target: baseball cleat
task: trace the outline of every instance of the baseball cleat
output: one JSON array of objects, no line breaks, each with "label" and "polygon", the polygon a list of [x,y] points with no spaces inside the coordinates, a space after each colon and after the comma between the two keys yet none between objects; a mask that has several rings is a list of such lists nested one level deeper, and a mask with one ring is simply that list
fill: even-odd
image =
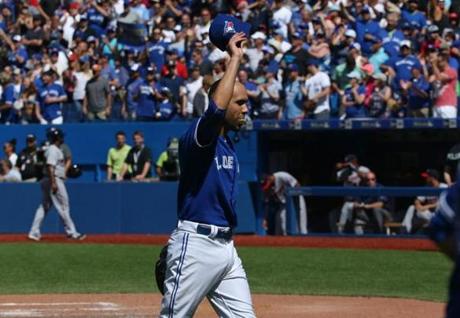
[{"label": "baseball cleat", "polygon": [[85,239],[86,237],[86,235],[84,234],[79,234],[76,236],[71,238],[75,240],[80,240],[80,241]]},{"label": "baseball cleat", "polygon": [[38,241],[40,241],[41,238],[39,236],[30,234],[29,233],[28,238],[29,240]]}]

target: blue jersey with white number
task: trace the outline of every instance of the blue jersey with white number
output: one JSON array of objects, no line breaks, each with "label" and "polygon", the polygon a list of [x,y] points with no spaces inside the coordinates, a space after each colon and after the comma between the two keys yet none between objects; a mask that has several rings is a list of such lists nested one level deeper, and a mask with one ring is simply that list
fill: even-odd
[{"label": "blue jersey with white number", "polygon": [[48,121],[51,121],[58,117],[62,116],[62,109],[61,103],[50,103],[46,104],[45,101],[47,97],[62,97],[67,96],[62,86],[56,82],[49,84],[45,86],[39,91],[40,105],[43,117]]},{"label": "blue jersey with white number", "polygon": [[225,111],[218,108],[216,104],[210,99],[208,108],[203,116],[193,123],[185,134],[181,137],[179,145],[179,159],[181,171],[178,194],[178,219],[208,224],[233,227],[237,226],[236,205],[236,198],[238,193],[237,184],[239,173],[239,166],[233,144],[229,138],[220,134],[224,121]]}]

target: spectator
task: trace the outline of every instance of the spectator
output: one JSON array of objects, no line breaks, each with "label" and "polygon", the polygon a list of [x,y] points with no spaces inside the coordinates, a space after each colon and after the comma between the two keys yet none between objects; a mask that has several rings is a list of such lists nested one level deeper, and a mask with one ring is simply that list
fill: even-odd
[{"label": "spectator", "polygon": [[137,100],[136,119],[138,121],[153,121],[156,112],[157,100],[159,93],[160,88],[158,83],[156,83],[155,78],[155,68],[149,67],[147,71],[146,79],[142,81],[134,95],[134,99]]},{"label": "spectator", "polygon": [[184,118],[191,118],[193,115],[193,102],[197,92],[198,92],[203,85],[203,78],[200,74],[200,69],[198,66],[194,66],[191,72],[191,76],[187,83],[185,84],[185,88],[187,92],[187,103],[186,112],[183,114]]},{"label": "spectator", "polygon": [[86,94],[86,85],[91,79],[93,75],[91,69],[89,56],[85,55],[85,56],[80,57],[79,61],[75,62],[75,70],[74,74],[75,80],[75,85],[73,93],[73,98],[68,117],[65,121],[68,122],[78,122],[82,120],[82,113],[83,105]]},{"label": "spectator", "polygon": [[388,102],[392,96],[392,92],[391,88],[387,83],[387,78],[385,74],[381,73],[377,73],[373,75],[373,78],[376,82],[375,87],[371,93],[368,103],[369,115],[374,118],[381,118],[386,116],[386,110]]},{"label": "spectator", "polygon": [[177,181],[180,175],[179,156],[179,139],[172,137],[174,138],[169,138],[166,150],[161,153],[156,163],[156,172],[161,181]]},{"label": "spectator", "polygon": [[117,182],[123,180],[128,172],[131,171],[129,180],[130,179],[134,181],[143,181],[151,177],[151,173],[152,157],[151,150],[145,146],[143,133],[139,131],[135,131],[133,135],[133,140],[134,146],[130,150],[121,169],[120,173],[117,178]]},{"label": "spectator", "polygon": [[[115,136],[116,140],[116,146],[109,149],[107,159],[107,181],[114,180],[118,180],[120,174],[124,163],[128,154],[132,147],[126,144],[126,134],[122,131],[118,131]],[[125,177],[128,177],[128,174],[125,174]]]},{"label": "spectator", "polygon": [[198,117],[202,116],[208,107],[209,102],[208,93],[209,90],[212,85],[213,81],[213,79],[211,75],[205,75],[203,78],[203,85],[198,91],[195,95],[194,99],[193,100],[193,115],[194,117]]},{"label": "spectator", "polygon": [[4,160],[0,160],[0,182],[21,182],[21,174],[15,169],[13,169],[13,166],[9,160],[3,159]]},{"label": "spectator", "polygon": [[27,100],[24,101],[24,105],[22,109],[20,111],[18,123],[23,124],[39,124],[40,120],[38,116],[39,112],[39,105],[34,96],[30,96]]},{"label": "spectator", "polygon": [[111,94],[108,80],[104,77],[100,76],[101,66],[95,63],[92,67],[93,72],[93,76],[87,83],[85,89],[85,94],[82,107],[83,113],[88,121],[106,121],[111,112]]},{"label": "spectator", "polygon": [[274,70],[269,69],[265,75],[266,77],[266,82],[258,86],[258,90],[260,91],[261,103],[260,112],[259,114],[260,118],[269,119],[279,119],[281,115],[280,109],[279,105],[280,95],[282,88],[281,84],[277,81],[275,77]]},{"label": "spectator", "polygon": [[431,65],[433,70],[433,75],[434,85],[438,85],[439,87],[435,92],[433,110],[433,117],[446,118],[457,118],[457,99],[456,95],[457,75],[457,71],[450,67],[448,64],[449,56],[442,54],[438,58],[431,61]]},{"label": "spectator", "polygon": [[[284,89],[285,101],[284,114],[284,118],[289,120],[296,119],[302,119],[304,116],[302,87],[303,83],[302,79],[299,76],[299,69],[297,64],[291,64],[288,68],[288,79]],[[263,106],[262,104],[261,115],[263,114]]]},{"label": "spectator", "polygon": [[307,96],[307,110],[312,112],[314,119],[328,119],[330,111],[329,100],[330,88],[331,84],[329,76],[325,72],[321,72],[318,67],[319,65],[319,61],[315,59],[310,59],[307,63],[307,69],[309,76],[306,81],[303,89],[303,93]]},{"label": "spectator", "polygon": [[307,64],[306,63],[309,55],[307,50],[303,49],[303,42],[302,35],[298,32],[292,34],[292,48],[285,53],[281,61],[281,67],[285,67],[291,64],[296,64],[298,68],[300,75],[304,76],[306,73],[306,68]]},{"label": "spectator", "polygon": [[15,167],[17,162],[18,157],[16,153],[16,139],[12,139],[4,143],[3,150],[4,150],[5,158],[6,159],[10,161],[13,167]]},{"label": "spectator", "polygon": [[[263,190],[267,196],[271,196],[279,203],[278,208],[275,214],[275,228],[274,235],[287,235],[286,218],[286,201],[285,192],[288,187],[300,187],[299,182],[290,174],[283,171],[278,171],[266,177],[263,183]],[[308,227],[307,220],[307,210],[304,197],[300,195],[296,201],[297,219],[298,230],[300,234],[308,234],[307,227]],[[266,220],[269,224],[270,222],[266,216]]]},{"label": "spectator", "polygon": [[[407,233],[415,233],[427,227],[431,219],[434,214],[437,204],[438,200],[437,196],[428,197],[422,196],[418,196],[415,200],[413,205],[409,206],[404,217],[402,224],[404,228]],[[420,175],[425,179],[425,181],[427,186],[435,188],[447,188],[447,184],[440,182],[440,176],[439,172],[433,169],[428,169]]]},{"label": "spectator", "polygon": [[362,85],[361,76],[358,71],[353,71],[346,76],[350,79],[350,85],[346,88],[342,97],[342,104],[345,109],[345,113],[343,117],[347,119],[352,118],[362,118],[367,117],[367,112],[364,106],[365,94],[365,87]]},{"label": "spectator", "polygon": [[200,76],[211,75],[212,73],[213,65],[209,60],[209,59],[203,57],[203,53],[201,49],[195,49],[192,53],[192,61],[194,66],[198,66],[200,71]]},{"label": "spectator", "polygon": [[159,92],[158,99],[156,106],[156,110],[155,119],[159,121],[170,121],[176,117],[177,110],[176,106],[172,102],[172,94],[168,87],[162,87]]},{"label": "spectator", "polygon": [[254,71],[258,68],[259,64],[259,62],[263,59],[264,55],[262,49],[264,45],[266,39],[266,35],[263,33],[259,31],[258,31],[251,35],[251,38],[254,42],[254,48],[251,48],[246,51],[246,55],[248,56],[249,60],[250,68]]},{"label": "spectator", "polygon": [[408,109],[410,117],[415,117],[428,118],[430,109],[430,86],[419,67],[415,66],[412,69],[412,78],[410,81],[406,81],[402,80],[401,85],[404,95],[408,95]]},{"label": "spectator", "polygon": [[26,182],[36,182],[40,174],[39,167],[37,164],[37,150],[36,137],[32,134],[28,134],[26,138],[26,146],[19,154],[18,159],[16,163],[16,166],[19,171],[21,175],[22,180]]},{"label": "spectator", "polygon": [[63,124],[62,105],[63,102],[67,101],[67,96],[61,84],[57,83],[55,79],[55,71],[49,70],[42,74],[43,87],[39,90],[40,98],[40,111],[39,118],[42,124]]},{"label": "spectator", "polygon": [[167,87],[171,93],[171,101],[173,105],[175,105],[178,110],[180,110],[180,114],[183,114],[187,104],[186,88],[185,87],[184,80],[176,75],[175,70],[175,64],[170,62],[167,66],[167,72],[165,76],[160,80],[160,85],[163,87]]}]

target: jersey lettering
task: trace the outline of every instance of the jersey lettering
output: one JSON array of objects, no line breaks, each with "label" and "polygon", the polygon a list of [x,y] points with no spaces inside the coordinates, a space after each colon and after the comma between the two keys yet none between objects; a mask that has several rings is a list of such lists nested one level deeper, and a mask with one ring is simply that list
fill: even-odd
[{"label": "jersey lettering", "polygon": [[228,170],[232,170],[234,166],[234,157],[232,156],[222,156],[221,164],[220,162],[219,164],[219,159],[217,156],[213,159],[215,159],[217,170],[221,170],[222,168]]}]

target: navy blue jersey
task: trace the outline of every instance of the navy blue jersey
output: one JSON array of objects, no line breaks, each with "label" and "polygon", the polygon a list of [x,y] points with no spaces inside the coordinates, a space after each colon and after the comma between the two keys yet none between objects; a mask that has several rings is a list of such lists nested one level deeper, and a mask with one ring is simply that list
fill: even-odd
[{"label": "navy blue jersey", "polygon": [[429,233],[431,239],[439,243],[444,242],[452,236],[454,239],[456,248],[454,258],[456,263],[450,279],[449,290],[449,298],[446,311],[446,318],[456,318],[460,317],[460,183],[456,183],[445,192],[441,194],[438,204],[437,212],[430,222]]},{"label": "navy blue jersey", "polygon": [[193,123],[188,130],[181,138],[179,144],[179,160],[181,172],[178,194],[178,219],[214,225],[235,227],[237,223],[236,209],[237,183],[239,172],[239,166],[233,144],[229,137],[219,135],[224,122],[225,111],[218,108],[216,104],[210,99],[208,108],[203,116]]},{"label": "navy blue jersey", "polygon": [[434,217],[432,218],[429,230],[430,237],[437,242],[444,242],[450,235],[455,235],[455,239],[457,248],[456,254],[460,256],[460,215],[459,211],[460,197],[460,183],[456,183],[447,190],[441,194],[438,203],[437,211]]}]

